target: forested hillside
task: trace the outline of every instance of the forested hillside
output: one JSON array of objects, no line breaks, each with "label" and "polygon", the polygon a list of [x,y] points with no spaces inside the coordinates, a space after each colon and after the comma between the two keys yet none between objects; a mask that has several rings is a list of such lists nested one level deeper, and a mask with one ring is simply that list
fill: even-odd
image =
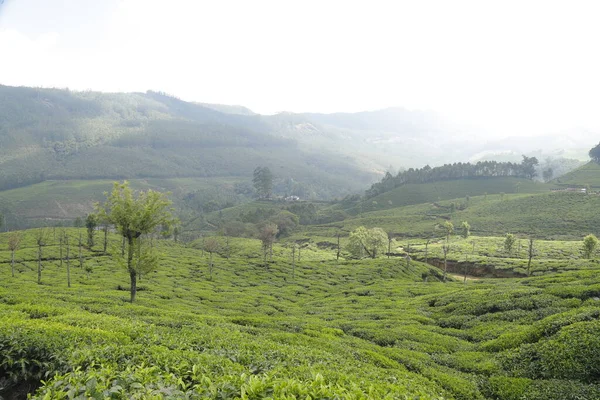
[{"label": "forested hillside", "polygon": [[381,181],[372,185],[370,189],[365,193],[366,197],[373,197],[392,190],[403,185],[435,182],[468,178],[481,178],[514,177],[520,178],[533,179],[537,174],[535,168],[538,163],[537,158],[524,156],[521,164],[510,162],[480,161],[475,164],[459,162],[432,168],[428,165],[419,169],[410,168],[409,170],[399,172],[395,177],[388,172]]},{"label": "forested hillside", "polygon": [[0,191],[53,179],[101,179],[195,177],[249,177],[256,166],[265,165],[271,167],[279,181],[295,180],[295,190],[304,197],[329,198],[357,190],[377,176],[348,157],[321,149],[310,149],[289,138],[273,135],[271,125],[260,116],[225,113],[197,104],[185,102],[173,97],[157,92],[117,94],[0,86]]}]

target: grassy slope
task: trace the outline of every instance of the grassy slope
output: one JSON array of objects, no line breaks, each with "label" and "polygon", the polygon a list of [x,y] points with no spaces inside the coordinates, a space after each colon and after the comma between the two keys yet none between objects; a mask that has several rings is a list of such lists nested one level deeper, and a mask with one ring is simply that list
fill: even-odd
[{"label": "grassy slope", "polygon": [[363,202],[349,211],[373,211],[393,208],[408,205],[436,202],[442,200],[457,199],[487,194],[510,193],[539,193],[548,191],[557,186],[544,184],[526,179],[501,177],[499,178],[471,179],[464,179],[421,184],[408,184],[374,197]]},{"label": "grassy slope", "polygon": [[[505,276],[512,276],[511,271],[520,276],[527,276],[528,252],[528,239],[519,237],[510,253],[504,248],[505,237],[500,236],[492,237],[472,236],[466,239],[455,236],[450,241],[450,250],[447,255],[447,259],[453,263],[452,269],[459,273],[464,274],[464,272],[478,276],[494,275]],[[582,240],[559,241],[555,240],[534,240],[531,270],[531,275],[542,275],[550,272],[591,269],[598,269],[597,259],[583,259]],[[443,256],[443,251],[444,239],[428,243],[428,259],[438,259],[440,267]],[[411,240],[411,256],[419,260],[425,260],[425,241],[421,239]]]},{"label": "grassy slope", "polygon": [[[409,269],[392,260],[334,262],[331,254],[316,250],[305,253],[292,279],[289,251],[276,246],[275,261],[268,269],[259,264],[259,242],[238,239],[231,259],[217,257],[214,275],[209,279],[206,254],[168,242],[159,243],[166,255],[158,271],[142,279],[137,304],[126,304],[127,293],[116,289],[127,284],[127,273],[102,254],[83,251],[93,271],[89,277],[80,268],[73,268],[73,287],[67,290],[64,267],[59,269],[57,247],[46,246],[42,286],[35,285],[36,250],[30,233],[17,255],[18,269],[16,278],[10,278],[7,251],[0,252],[0,376],[34,384],[48,370],[47,381],[36,397],[66,398],[68,390],[75,395],[121,398],[180,397],[221,399],[304,398],[391,399],[466,399],[556,399],[595,398],[600,392],[593,378],[599,359],[593,350],[598,339],[600,308],[592,298],[599,290],[593,276],[598,271],[566,273],[522,280],[480,281],[467,285],[431,281],[430,268],[414,261]],[[6,248],[7,234],[0,235],[0,248]],[[422,282],[426,274],[431,282]]]},{"label": "grassy slope", "polygon": [[600,165],[592,161],[577,169],[566,174],[554,180],[555,183],[565,186],[577,186],[582,187],[586,185],[590,185],[594,188],[600,187]]},{"label": "grassy slope", "polygon": [[350,231],[359,226],[380,227],[387,231],[403,236],[441,236],[441,232],[435,228],[450,219],[457,228],[463,220],[471,224],[473,233],[480,235],[502,235],[508,232],[533,236],[539,238],[579,238],[588,233],[600,234],[600,215],[596,212],[600,206],[600,196],[564,192],[554,193],[548,192],[535,194],[506,194],[503,198],[499,195],[478,196],[472,197],[464,210],[457,209],[454,214],[450,216],[450,205],[453,201],[460,206],[465,204],[465,199],[460,199],[441,201],[438,205],[426,204],[413,205],[385,210],[365,213],[339,223],[307,228],[309,234],[334,236],[337,230]]},{"label": "grassy slope", "polygon": [[[11,229],[16,226],[51,225],[58,221],[63,221],[69,223],[77,216],[83,217],[88,213],[93,211],[93,202],[105,200],[104,192],[112,190],[113,180],[91,180],[48,181],[16,189],[0,191],[0,209],[4,212],[7,224]],[[233,192],[233,185],[246,179],[233,177],[223,178],[180,178],[160,179],[154,178],[130,180],[132,187],[139,190],[153,189],[173,193],[170,197],[174,202],[174,206],[180,210],[183,206],[182,199],[186,194],[199,190],[218,193],[223,192]]]}]

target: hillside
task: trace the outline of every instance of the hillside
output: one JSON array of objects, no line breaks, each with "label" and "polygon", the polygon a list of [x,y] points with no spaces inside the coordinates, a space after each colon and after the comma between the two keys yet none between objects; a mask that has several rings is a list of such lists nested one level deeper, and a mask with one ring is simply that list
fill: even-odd
[{"label": "hillside", "polygon": [[460,199],[464,202],[467,196],[472,197],[487,194],[512,193],[542,193],[559,186],[540,183],[527,179],[512,177],[490,177],[480,178],[447,180],[429,183],[417,184],[406,184],[392,190],[367,199],[347,210],[353,213],[361,211],[372,211],[425,203],[434,203],[441,200]]},{"label": "hillside", "polygon": [[300,145],[295,140],[274,136],[271,125],[260,116],[225,113],[197,104],[187,102],[156,92],[124,94],[120,93],[74,92],[52,89],[19,88],[0,86],[0,190],[18,187],[48,180],[208,177],[249,177],[258,165],[270,166],[281,185],[293,179],[295,186],[289,188],[302,197],[329,198],[346,194],[369,183],[376,175],[345,154],[316,150]]},{"label": "hillside", "polygon": [[552,181],[562,186],[584,187],[589,184],[593,188],[600,188],[600,165],[595,162],[591,161],[586,164]]},{"label": "hillside", "polygon": [[[414,260],[409,267],[394,260],[335,261],[334,253],[308,249],[293,270],[289,258],[290,250],[276,245],[274,262],[267,267],[259,264],[260,243],[249,240],[235,240],[229,258],[217,257],[213,273],[208,267],[208,254],[167,241],[156,242],[165,255],[160,268],[141,279],[137,303],[126,304],[127,272],[102,252],[83,250],[83,270],[76,259],[71,266],[72,288],[66,288],[66,261],[60,262],[55,238],[44,249],[42,285],[35,284],[37,263],[33,232],[28,232],[17,255],[16,277],[10,275],[10,252],[0,250],[0,395],[23,399],[28,391],[35,398],[184,398],[233,399],[288,398],[409,399],[506,400],[524,398],[535,400],[591,399],[600,396],[597,374],[598,316],[596,270],[568,272],[519,280],[457,282],[439,283],[440,272]],[[6,249],[7,234],[0,234],[0,249]],[[72,228],[66,232],[75,242],[78,232]],[[121,243],[119,238],[110,236],[111,241]]]},{"label": "hillside", "polygon": [[[556,239],[580,239],[587,234],[592,233],[599,235],[600,217],[596,211],[600,206],[600,197],[596,195],[587,195],[579,193],[559,192],[548,192],[535,194],[513,193],[488,195],[470,197],[468,203],[464,197],[432,203],[419,204],[366,212],[341,221],[306,228],[306,235],[311,236],[334,236],[340,231],[346,234],[360,226],[379,227],[390,233],[403,237],[439,237],[443,235],[439,227],[446,221],[451,220],[456,228],[463,221],[469,221],[473,234],[483,236],[504,235],[508,232],[537,238]],[[456,205],[452,214],[452,203]]]}]

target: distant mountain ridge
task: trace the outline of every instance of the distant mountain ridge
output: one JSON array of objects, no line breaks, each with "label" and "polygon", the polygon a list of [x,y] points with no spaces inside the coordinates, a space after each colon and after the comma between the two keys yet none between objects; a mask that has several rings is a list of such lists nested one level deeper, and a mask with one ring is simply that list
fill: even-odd
[{"label": "distant mountain ridge", "polygon": [[[546,138],[540,143],[528,137],[506,141],[491,140],[467,127],[452,124],[433,112],[393,108],[353,113],[281,113],[273,115],[260,115],[243,106],[187,102],[161,92],[127,93],[74,92],[66,90],[0,86],[0,190],[53,179],[100,179],[239,176],[249,178],[257,165],[272,167],[286,193],[296,191],[304,197],[327,199],[363,190],[390,170],[471,160],[473,156],[483,155],[483,159],[494,159],[494,154],[526,154],[549,143],[564,145],[564,140]],[[583,139],[569,142],[579,147],[592,140],[593,132],[588,132]],[[580,153],[564,150],[567,156]],[[541,162],[544,153],[535,152]]]}]

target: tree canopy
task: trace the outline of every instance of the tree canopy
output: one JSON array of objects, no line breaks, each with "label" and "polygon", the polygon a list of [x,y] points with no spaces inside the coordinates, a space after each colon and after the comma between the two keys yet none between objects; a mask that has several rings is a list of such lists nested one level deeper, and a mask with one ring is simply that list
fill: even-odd
[{"label": "tree canopy", "polygon": [[593,255],[597,247],[599,242],[597,237],[595,235],[591,234],[585,237],[583,241],[583,249],[584,257],[588,259],[592,258]]},{"label": "tree canopy", "polygon": [[[150,190],[134,193],[126,180],[122,183],[115,182],[111,194],[106,193],[107,197],[105,204],[97,204],[97,208],[100,218],[105,220],[114,225],[119,233],[124,237],[128,246],[127,259],[127,267],[131,281],[131,303],[135,300],[137,289],[137,277],[140,272],[133,261],[136,253],[142,247],[136,245],[141,235],[153,232],[156,228],[162,225],[170,226],[174,221],[169,207],[171,203],[163,193]],[[141,254],[137,257],[143,259]]]},{"label": "tree canopy", "polygon": [[600,143],[597,143],[599,144],[595,146],[591,149],[590,149],[588,154],[593,161],[600,164]]},{"label": "tree canopy", "polygon": [[372,258],[376,258],[379,251],[385,251],[385,247],[388,242],[388,235],[382,228],[376,228],[368,229],[363,226],[360,226],[351,233],[349,237],[349,242],[346,249],[351,253],[353,257],[360,258],[365,255]]},{"label": "tree canopy", "polygon": [[271,172],[268,167],[262,167],[258,166],[254,171],[253,176],[253,184],[259,198],[267,199],[272,196],[273,181],[273,177]]},{"label": "tree canopy", "polygon": [[539,163],[536,157],[528,157],[524,155],[521,163],[489,161],[480,161],[475,164],[461,162],[432,168],[428,165],[419,169],[411,168],[405,171],[401,171],[395,177],[388,172],[381,181],[374,184],[367,190],[365,194],[367,198],[373,197],[403,185],[414,183],[426,183],[447,180],[469,178],[492,177],[516,177],[532,179],[537,175],[536,167]]}]

